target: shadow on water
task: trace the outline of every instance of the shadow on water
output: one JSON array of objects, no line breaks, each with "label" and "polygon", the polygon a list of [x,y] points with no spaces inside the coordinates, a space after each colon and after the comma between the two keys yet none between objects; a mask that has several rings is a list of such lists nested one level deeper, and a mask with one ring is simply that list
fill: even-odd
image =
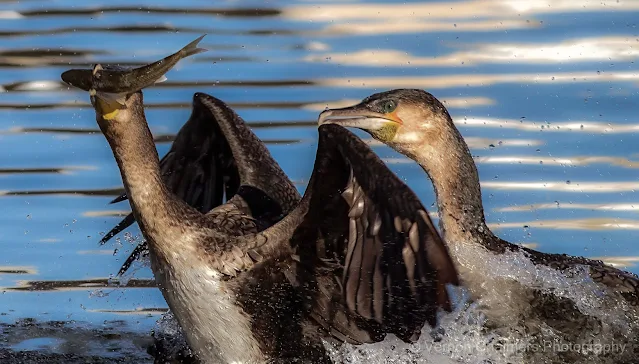
[{"label": "shadow on water", "polygon": [[0,324],[0,362],[8,364],[83,363],[152,363],[150,355],[146,354],[146,348],[152,344],[148,335],[130,332],[125,321],[104,321],[100,328],[95,328],[88,324],[69,321],[40,321],[30,318],[24,318],[12,324]]},{"label": "shadow on water", "polygon": [[116,280],[105,278],[100,279],[64,281],[19,281],[18,286],[1,288],[0,289],[7,291],[44,291],[65,290],[95,288],[104,288],[108,287],[121,288],[155,288],[157,287],[153,279],[128,279],[125,284],[121,284]]}]

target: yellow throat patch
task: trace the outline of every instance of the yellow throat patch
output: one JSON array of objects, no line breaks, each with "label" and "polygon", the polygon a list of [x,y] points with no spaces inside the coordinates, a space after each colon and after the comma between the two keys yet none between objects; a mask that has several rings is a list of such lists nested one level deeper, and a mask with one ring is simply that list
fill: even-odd
[{"label": "yellow throat patch", "polygon": [[101,115],[103,119],[107,120],[111,120],[115,118],[121,109],[125,109],[125,106],[115,100],[109,100],[108,98],[102,97],[96,94],[95,90],[89,90],[89,94],[95,98],[94,106],[97,112]]}]

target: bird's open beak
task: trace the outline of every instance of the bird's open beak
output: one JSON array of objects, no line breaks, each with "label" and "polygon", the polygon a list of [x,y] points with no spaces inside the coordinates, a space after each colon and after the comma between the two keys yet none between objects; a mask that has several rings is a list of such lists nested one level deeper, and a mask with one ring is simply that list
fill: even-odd
[{"label": "bird's open beak", "polygon": [[336,109],[329,109],[322,112],[319,116],[318,121],[318,125],[327,124],[336,124],[345,127],[356,127],[371,132],[379,131],[386,128],[391,125],[397,126],[403,123],[401,119],[393,112],[385,114],[372,111],[360,104],[351,107]]}]

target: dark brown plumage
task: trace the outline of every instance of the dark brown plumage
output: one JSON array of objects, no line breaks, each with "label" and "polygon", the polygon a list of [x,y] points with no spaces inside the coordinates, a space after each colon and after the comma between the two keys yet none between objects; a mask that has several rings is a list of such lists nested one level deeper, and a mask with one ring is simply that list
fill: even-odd
[{"label": "dark brown plumage", "polygon": [[[162,171],[143,112],[140,92],[128,96],[125,108],[114,110],[97,97],[92,97],[98,123],[110,144],[121,172],[133,213],[148,243],[152,269],[171,310],[184,330],[189,345],[203,363],[216,362],[304,359],[319,363],[329,361],[319,338],[360,343],[380,341],[390,332],[407,341],[417,340],[425,322],[435,326],[437,308],[451,309],[445,285],[458,283],[455,268],[425,209],[409,188],[399,180],[361,140],[341,127],[329,125],[320,128],[318,149],[313,172],[303,200],[264,146],[237,115],[221,101],[204,94],[195,94],[192,116],[164,160]],[[211,211],[204,214],[192,206],[209,205]],[[228,200],[223,204],[222,189]]]}]

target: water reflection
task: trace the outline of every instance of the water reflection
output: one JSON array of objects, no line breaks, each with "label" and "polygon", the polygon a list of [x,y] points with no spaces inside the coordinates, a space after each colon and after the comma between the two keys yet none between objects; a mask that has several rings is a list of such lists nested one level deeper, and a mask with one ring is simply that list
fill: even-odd
[{"label": "water reflection", "polygon": [[583,166],[593,164],[609,164],[626,168],[639,168],[639,162],[628,160],[630,159],[619,157],[595,156],[573,156],[566,158],[540,157],[518,156],[507,156],[503,157],[493,156],[487,157],[479,157],[475,158],[475,163],[506,164],[541,164],[555,166]]},{"label": "water reflection", "polygon": [[594,70],[589,72],[523,73],[470,74],[472,73],[439,76],[408,77],[398,76],[394,77],[340,78],[329,78],[316,80],[317,84],[325,86],[347,88],[377,88],[381,89],[398,88],[415,88],[430,89],[464,87],[484,87],[492,85],[513,83],[522,84],[558,84],[575,82],[579,83],[616,82],[636,82],[639,78],[639,73],[620,71],[602,72]]},{"label": "water reflection", "polygon": [[65,196],[63,195],[72,196],[82,195],[89,196],[118,196],[124,192],[124,188],[120,188],[102,189],[86,189],[82,190],[78,189],[74,190],[27,190],[10,190],[4,191],[0,190],[0,196],[25,196],[29,195],[33,196],[42,195],[54,195]]},{"label": "water reflection", "polygon": [[37,274],[37,270],[33,267],[29,267],[9,266],[0,266],[0,274],[27,274],[32,275]]},{"label": "water reflection", "polygon": [[549,122],[538,122],[527,120],[501,119],[479,118],[465,118],[462,120],[457,120],[456,123],[463,126],[486,128],[497,128],[514,129],[532,131],[557,132],[567,132],[574,133],[578,132],[585,133],[626,133],[639,131],[639,124],[623,124],[599,122],[579,121],[575,121],[565,122],[561,121]]},{"label": "water reflection", "polygon": [[497,208],[495,211],[529,211],[545,209],[583,209],[590,210],[613,211],[630,211],[639,210],[639,203],[633,204],[630,203],[626,204],[594,204],[572,203],[561,204],[557,202],[558,203],[535,204],[520,206],[510,206]]},{"label": "water reflection", "polygon": [[571,12],[595,12],[639,10],[639,3],[622,1],[618,2],[605,3],[595,0],[560,0],[551,2],[544,0],[533,0],[524,2],[517,0],[471,0],[450,2],[441,1],[425,2],[411,2],[400,4],[324,4],[320,6],[295,6],[287,7],[282,10],[282,16],[302,20],[325,21],[329,22],[343,20],[380,20],[395,19],[399,20],[420,18],[429,19],[457,19],[490,18],[506,18],[510,16],[532,15]]},{"label": "water reflection", "polygon": [[384,66],[398,67],[437,66],[451,66],[470,65],[484,63],[500,63],[509,64],[524,63],[539,64],[561,62],[567,60],[574,62],[611,61],[634,60],[639,56],[638,39],[634,37],[597,37],[593,38],[579,38],[560,43],[516,44],[487,44],[465,45],[466,50],[436,57],[411,55],[410,53],[394,49],[364,49],[346,53],[326,53],[307,56],[304,60],[312,62],[324,62],[328,59],[332,62],[343,64],[375,67]]},{"label": "water reflection", "polygon": [[582,230],[612,230],[616,229],[627,230],[639,230],[639,220],[618,219],[596,218],[592,219],[569,219],[547,220],[538,220],[522,222],[513,222],[493,224],[489,224],[490,229],[499,229],[529,227],[548,229]]},{"label": "water reflection", "polygon": [[[460,98],[451,97],[449,98],[443,98],[439,100],[448,108],[470,108],[480,106],[495,105],[495,100],[487,97],[458,97]],[[340,108],[354,105],[362,101],[359,99],[344,99],[342,100],[329,101],[325,103],[310,103],[303,106],[302,108],[308,110],[321,112],[327,108]]]},{"label": "water reflection", "polygon": [[[552,166],[584,166],[594,164],[608,164],[628,168],[639,168],[639,162],[631,161],[625,158],[617,157],[591,156],[593,157],[577,156],[566,158],[539,157],[517,156],[508,156],[504,157],[490,156],[485,157],[474,157],[475,163],[482,164],[519,164],[540,165],[540,164]],[[410,159],[406,158],[384,158],[384,162],[396,164],[401,163],[406,163],[411,164],[415,162]],[[492,185],[496,187],[501,185]],[[586,186],[586,189],[591,188]],[[376,144],[382,144],[378,142]]]},{"label": "water reflection", "polygon": [[69,167],[47,168],[0,168],[0,175],[15,174],[41,174],[45,173],[66,174],[73,174],[73,172],[82,170],[87,171],[96,169],[88,166],[84,167],[80,166],[75,167],[70,165]]},{"label": "water reflection", "polygon": [[593,259],[601,259],[606,263],[622,269],[625,269],[636,266],[637,262],[639,262],[639,256],[635,257],[613,257],[607,256],[609,257],[597,257]]},{"label": "water reflection", "polygon": [[639,188],[639,182],[587,182],[569,181],[554,181],[532,182],[514,182],[486,181],[481,183],[482,188],[491,189],[518,190],[546,190],[582,193],[587,192],[594,193],[619,192],[626,191],[633,192]]},{"label": "water reflection", "polygon": [[71,280],[49,281],[18,281],[18,285],[14,287],[5,287],[1,290],[10,291],[60,291],[81,290],[85,290],[88,288],[100,288],[113,287],[118,289],[131,288],[155,288],[157,287],[153,279],[129,279],[123,284],[119,284],[117,280],[106,278],[95,278],[97,279],[83,280]]}]

